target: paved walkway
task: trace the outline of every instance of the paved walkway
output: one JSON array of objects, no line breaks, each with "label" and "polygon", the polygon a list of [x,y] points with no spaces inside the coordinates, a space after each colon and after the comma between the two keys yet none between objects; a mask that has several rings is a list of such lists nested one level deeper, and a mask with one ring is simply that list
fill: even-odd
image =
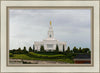
[{"label": "paved walkway", "polygon": [[46,61],[34,60],[27,60],[15,59],[9,59],[10,64],[68,64],[63,62],[50,61]]}]

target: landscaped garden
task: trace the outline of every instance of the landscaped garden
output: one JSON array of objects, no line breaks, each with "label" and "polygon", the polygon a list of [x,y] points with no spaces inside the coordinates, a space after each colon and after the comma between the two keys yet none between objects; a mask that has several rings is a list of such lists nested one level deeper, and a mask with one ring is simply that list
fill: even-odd
[{"label": "landscaped garden", "polygon": [[87,48],[82,48],[84,49],[79,48],[79,49],[75,47],[74,47],[71,51],[69,46],[67,49],[68,50],[63,50],[63,52],[60,52],[58,48],[55,49],[57,50],[51,51],[52,50],[47,51],[46,52],[42,46],[40,49],[40,51],[37,51],[33,49],[30,47],[29,46],[29,50],[26,50],[26,47],[22,48],[24,49],[19,48],[17,49],[9,50],[9,55],[10,59],[17,59],[28,60],[32,60],[47,61],[53,61],[60,62],[69,63],[73,64],[75,62],[73,60],[76,55],[79,54],[90,54],[91,53],[89,49]]}]

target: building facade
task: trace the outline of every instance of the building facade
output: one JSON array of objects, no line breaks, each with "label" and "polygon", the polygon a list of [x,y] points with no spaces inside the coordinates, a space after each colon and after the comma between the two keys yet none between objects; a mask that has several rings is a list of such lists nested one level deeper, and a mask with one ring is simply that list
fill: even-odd
[{"label": "building facade", "polygon": [[42,41],[36,41],[34,42],[35,50],[40,51],[41,46],[44,46],[44,50],[48,51],[51,50],[51,51],[56,50],[56,46],[58,45],[59,51],[63,51],[63,49],[66,49],[66,42],[61,42],[57,40],[54,38],[54,34],[51,22],[50,20],[50,24],[48,32],[48,38]]}]

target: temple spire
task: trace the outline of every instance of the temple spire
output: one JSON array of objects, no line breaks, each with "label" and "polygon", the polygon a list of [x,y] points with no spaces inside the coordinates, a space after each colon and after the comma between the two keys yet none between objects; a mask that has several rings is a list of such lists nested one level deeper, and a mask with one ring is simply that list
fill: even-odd
[{"label": "temple spire", "polygon": [[50,20],[50,25],[51,27],[52,23]]},{"label": "temple spire", "polygon": [[50,20],[50,24],[48,32],[48,38],[54,38],[54,35],[52,26],[52,22]]}]

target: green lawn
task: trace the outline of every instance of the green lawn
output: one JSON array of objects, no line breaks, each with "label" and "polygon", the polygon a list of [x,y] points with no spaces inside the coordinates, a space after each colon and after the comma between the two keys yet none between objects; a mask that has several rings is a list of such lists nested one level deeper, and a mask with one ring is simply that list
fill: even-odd
[{"label": "green lawn", "polygon": [[73,60],[74,59],[67,58],[66,55],[60,54],[53,54],[55,55],[51,54],[53,55],[42,54],[30,52],[27,54],[12,54],[10,53],[11,56],[9,57],[12,59],[18,59],[31,60],[36,60],[49,61],[55,61],[69,63],[74,63]]}]

